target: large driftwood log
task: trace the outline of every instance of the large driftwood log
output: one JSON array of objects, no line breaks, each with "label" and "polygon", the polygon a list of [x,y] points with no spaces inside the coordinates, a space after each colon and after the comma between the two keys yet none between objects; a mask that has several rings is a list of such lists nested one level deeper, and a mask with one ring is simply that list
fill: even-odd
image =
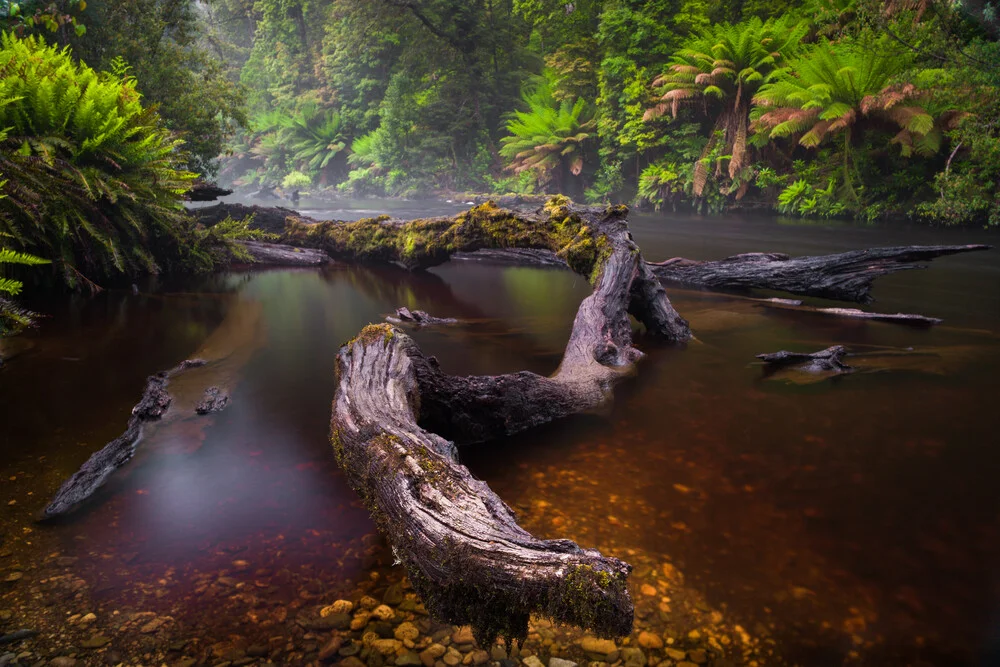
[{"label": "large driftwood log", "polygon": [[752,288],[778,290],[798,294],[862,303],[873,302],[870,292],[874,279],[899,271],[926,268],[921,262],[952,254],[989,249],[989,245],[940,245],[936,246],[909,246],[876,248],[829,255],[792,257],[778,253],[746,253],[715,261],[699,261],[677,258],[653,264],[653,272],[663,281],[711,288],[748,289]]},{"label": "large driftwood log", "polygon": [[[574,268],[592,279],[595,291],[581,303],[559,370],[550,378],[527,372],[491,377],[456,377],[441,372],[435,359],[424,356],[411,338],[389,325],[371,325],[341,349],[338,358],[339,383],[330,425],[336,456],[393,548],[431,612],[446,622],[472,625],[481,645],[490,645],[496,638],[519,639],[526,637],[529,614],[535,612],[609,636],[623,636],[632,630],[633,608],[626,584],[629,565],[566,540],[538,540],[519,527],[510,508],[457,461],[455,444],[478,442],[513,433],[606,404],[617,381],[631,373],[642,353],[633,347],[630,314],[644,323],[650,333],[671,340],[688,339],[687,323],[675,313],[659,283],[650,275],[626,227],[626,209],[573,209],[556,204],[534,218],[518,217],[490,206],[474,209],[456,221],[443,220],[424,223],[433,229],[390,228],[401,238],[389,247],[409,248],[410,233],[433,231],[429,239],[450,238],[449,243],[465,248],[501,242],[495,234],[514,234],[514,242],[561,248]],[[320,229],[332,252],[343,252],[339,237]],[[409,251],[394,258],[413,261],[441,255]]]},{"label": "large driftwood log", "polygon": [[313,249],[296,247],[288,245],[248,240],[237,241],[254,260],[255,264],[266,266],[311,267],[321,266],[329,262],[329,258],[324,252]]},{"label": "large driftwood log", "polygon": [[167,390],[170,377],[186,369],[204,365],[204,360],[187,360],[169,371],[161,372],[149,377],[141,399],[132,410],[125,432],[96,452],[60,488],[42,514],[42,519],[50,519],[70,513],[77,508],[103,485],[112,474],[131,460],[142,437],[143,425],[148,422],[159,420],[170,406],[171,398]]}]

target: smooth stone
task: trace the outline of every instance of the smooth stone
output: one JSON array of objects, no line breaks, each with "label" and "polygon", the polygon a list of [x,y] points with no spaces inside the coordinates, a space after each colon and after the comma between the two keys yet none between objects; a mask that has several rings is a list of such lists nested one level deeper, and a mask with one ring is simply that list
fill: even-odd
[{"label": "smooth stone", "polygon": [[485,650],[479,649],[471,653],[472,660],[472,664],[477,666],[482,665],[489,661],[490,656]]},{"label": "smooth stone", "polygon": [[415,641],[419,637],[420,633],[419,629],[411,622],[405,622],[396,627],[394,633],[394,637],[399,640],[405,642],[406,640]]},{"label": "smooth stone", "polygon": [[398,606],[402,603],[404,596],[402,585],[398,583],[389,587],[383,597],[383,603],[392,606]]},{"label": "smooth stone", "polygon": [[624,659],[625,667],[646,667],[646,656],[640,648],[630,647],[621,649],[620,655]]},{"label": "smooth stone", "polygon": [[663,641],[661,637],[653,632],[644,631],[639,633],[638,638],[638,642],[641,647],[645,649],[658,649],[663,647]]},{"label": "smooth stone", "polygon": [[323,608],[320,613],[321,617],[326,617],[335,614],[350,614],[353,610],[353,603],[347,600],[340,599]]},{"label": "smooth stone", "polygon": [[383,621],[390,621],[395,615],[395,611],[387,605],[379,605],[372,612],[374,616]]},{"label": "smooth stone", "polygon": [[108,645],[112,641],[107,636],[96,634],[79,644],[82,648],[93,649],[98,649]]},{"label": "smooth stone", "polygon": [[458,629],[451,635],[452,642],[456,644],[471,644],[475,641],[471,626],[464,626]]},{"label": "smooth stone", "polygon": [[683,661],[687,658],[687,654],[685,651],[671,648],[666,648],[665,653],[668,657],[676,661]]},{"label": "smooth stone", "polygon": [[696,649],[698,650],[693,650],[688,653],[688,657],[690,661],[699,664],[704,664],[708,662],[706,651],[702,649]]},{"label": "smooth stone", "polygon": [[579,640],[579,644],[586,653],[598,654],[608,656],[617,651],[617,647],[614,641],[606,639],[600,639],[588,635]]},{"label": "smooth stone", "polygon": [[353,656],[349,656],[340,661],[339,664],[342,667],[365,667],[365,663],[364,663],[358,658]]},{"label": "smooth stone", "polygon": [[528,656],[521,661],[527,666],[525,667],[545,667],[543,663],[535,656]]},{"label": "smooth stone", "polygon": [[549,661],[549,667],[578,667],[578,663],[574,662],[560,658],[552,657]]},{"label": "smooth stone", "polygon": [[407,651],[398,657],[394,663],[399,667],[415,667],[423,664],[421,659],[418,654],[412,651]]},{"label": "smooth stone", "polygon": [[52,659],[48,664],[52,667],[75,667],[77,663],[76,659],[70,657],[64,656],[60,656]]}]

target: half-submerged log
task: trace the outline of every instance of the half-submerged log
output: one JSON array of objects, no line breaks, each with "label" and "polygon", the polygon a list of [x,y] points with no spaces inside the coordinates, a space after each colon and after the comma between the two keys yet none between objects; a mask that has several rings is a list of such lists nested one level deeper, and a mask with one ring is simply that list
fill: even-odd
[{"label": "half-submerged log", "polygon": [[401,307],[396,310],[394,314],[387,317],[386,320],[394,324],[412,324],[420,326],[455,324],[458,320],[454,318],[441,318],[433,316],[424,311],[420,310],[411,311],[405,307]]},{"label": "half-submerged log", "polygon": [[186,360],[172,370],[161,372],[149,377],[141,399],[133,409],[125,432],[90,457],[73,476],[64,482],[42,514],[42,519],[49,519],[70,513],[96,492],[113,473],[131,460],[142,437],[143,425],[148,422],[159,420],[170,406],[171,398],[167,390],[170,377],[183,370],[204,365],[205,361],[197,360]]},{"label": "half-submerged log", "polygon": [[[625,583],[631,566],[566,540],[538,540],[518,526],[514,512],[457,460],[455,444],[486,441],[607,404],[615,383],[632,372],[642,353],[632,346],[631,314],[644,323],[650,333],[671,340],[687,340],[687,323],[676,314],[659,284],[649,273],[625,223],[626,209],[574,209],[560,205],[534,218],[520,218],[491,206],[479,207],[458,220],[421,223],[434,229],[397,227],[399,257],[418,263],[447,256],[448,248],[405,252],[413,233],[433,231],[432,237],[416,237],[413,244],[426,249],[423,239],[451,238],[452,247],[502,242],[559,246],[576,270],[592,279],[595,291],[581,303],[560,367],[551,378],[528,372],[486,377],[460,377],[443,374],[435,359],[424,356],[411,338],[389,325],[370,325],[338,352],[339,384],[333,408],[331,436],[337,458],[401,561],[429,610],[443,622],[472,625],[480,643],[487,647],[498,637],[523,640],[532,611],[588,629],[602,636],[624,636],[632,630],[633,606]],[[336,252],[343,247],[340,234],[317,230]]]},{"label": "half-submerged log", "polygon": [[846,346],[836,345],[814,353],[798,353],[783,350],[775,353],[760,354],[756,357],[772,367],[779,367],[798,366],[800,370],[812,372],[826,372],[830,371],[845,372],[852,369],[842,361],[847,352]]},{"label": "half-submerged log", "polygon": [[281,244],[247,240],[236,242],[242,246],[253,259],[256,264],[267,266],[305,267],[315,267],[327,264],[331,260],[325,253],[319,250],[297,247]]},{"label": "half-submerged log", "polygon": [[935,246],[911,246],[876,248],[829,255],[792,257],[779,253],[746,253],[715,261],[698,261],[676,258],[653,264],[652,270],[663,281],[721,289],[766,289],[784,291],[796,294],[862,303],[873,302],[870,292],[874,279],[899,271],[927,268],[921,262],[952,254],[991,249],[989,245],[940,245]]}]

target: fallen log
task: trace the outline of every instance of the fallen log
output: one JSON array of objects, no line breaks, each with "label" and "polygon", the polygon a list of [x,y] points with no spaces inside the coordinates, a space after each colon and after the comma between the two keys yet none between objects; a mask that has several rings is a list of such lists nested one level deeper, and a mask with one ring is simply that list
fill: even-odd
[{"label": "fallen log", "polygon": [[196,180],[193,184],[190,190],[185,194],[185,198],[189,201],[215,201],[220,197],[232,194],[232,190],[219,187],[217,184],[208,182],[201,180]]},{"label": "fallen log", "polygon": [[[542,266],[572,266],[573,258],[546,243],[533,242],[521,225],[504,234],[502,224],[487,243],[467,243],[461,232],[460,220],[477,217],[483,210],[501,211],[516,219],[529,219],[533,213],[498,208],[491,200],[453,218],[443,217],[405,222],[384,216],[353,222],[317,221],[285,208],[222,204],[193,211],[204,225],[210,226],[228,217],[240,220],[252,214],[257,216],[252,227],[275,233],[285,232],[284,241],[292,245],[323,248],[334,257],[345,260],[395,263],[411,270],[427,269],[454,258]],[[900,271],[928,268],[922,263],[947,255],[991,249],[989,245],[964,245],[908,246],[876,248],[826,255],[793,257],[780,253],[745,253],[712,262],[678,258],[646,264],[661,282],[724,290],[766,289],[860,303],[872,303],[871,289],[876,278]],[[565,197],[555,197],[540,210],[548,208],[552,202],[569,203]]]},{"label": "fallen log", "polygon": [[[500,437],[608,403],[615,383],[630,374],[643,354],[633,347],[630,314],[645,324],[649,333],[675,342],[688,339],[687,323],[676,314],[659,284],[649,272],[626,227],[626,208],[576,209],[556,203],[534,217],[521,217],[486,204],[452,220],[422,221],[416,230],[402,225],[389,229],[400,238],[377,247],[406,248],[416,232],[434,232],[413,242],[423,248],[425,239],[449,238],[450,247],[467,248],[501,242],[496,236],[508,228],[510,235],[501,239],[512,244],[558,248],[575,270],[590,278],[595,291],[581,303],[561,364],[551,378],[527,372],[487,377],[458,377],[442,373],[435,359],[424,356],[410,337],[389,325],[371,325],[340,349],[337,360],[339,382],[331,421],[331,438],[337,458],[410,577],[429,610],[441,621],[472,626],[480,645],[489,646],[498,638],[524,639],[532,611],[585,628],[603,636],[624,636],[631,631],[634,610],[625,582],[631,566],[566,540],[538,540],[520,527],[512,510],[458,461],[455,446]],[[446,245],[381,257],[420,265],[447,254]],[[335,227],[313,231],[332,252],[345,252],[345,244]]]},{"label": "fallen log", "polygon": [[454,318],[441,318],[430,315],[424,311],[420,310],[411,311],[405,307],[401,307],[396,310],[394,314],[387,317],[386,320],[394,324],[401,324],[405,323],[423,326],[449,324],[457,323],[458,320]]},{"label": "fallen log", "polygon": [[942,256],[989,249],[989,245],[940,245],[936,246],[906,246],[865,249],[830,255],[793,257],[779,253],[746,253],[715,261],[700,261],[676,258],[653,264],[652,269],[662,281],[713,288],[734,289],[767,289],[867,304],[873,301],[870,291],[875,278],[900,271],[927,268],[922,263]]},{"label": "fallen log", "polygon": [[249,217],[253,217],[252,228],[279,234],[283,232],[288,218],[299,218],[299,214],[291,209],[279,207],[267,207],[256,205],[249,206],[238,203],[220,203],[210,206],[192,209],[188,211],[198,222],[206,227],[211,227],[229,218],[236,220],[243,220]]},{"label": "fallen log", "polygon": [[131,460],[142,437],[143,425],[148,422],[159,420],[170,406],[171,398],[166,389],[171,376],[189,368],[203,366],[206,362],[198,359],[185,361],[172,370],[161,372],[149,377],[141,399],[132,410],[125,432],[94,453],[60,488],[42,513],[42,519],[50,519],[70,513],[77,508],[103,485],[111,474]]},{"label": "fallen log", "polygon": [[323,251],[313,249],[296,247],[288,245],[248,240],[237,241],[254,260],[255,264],[270,266],[313,267],[325,265],[331,260]]}]

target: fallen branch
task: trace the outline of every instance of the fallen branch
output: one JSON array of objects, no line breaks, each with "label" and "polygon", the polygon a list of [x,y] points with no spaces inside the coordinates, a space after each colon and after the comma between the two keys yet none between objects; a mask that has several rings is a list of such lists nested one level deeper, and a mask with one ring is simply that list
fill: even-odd
[{"label": "fallen branch", "polygon": [[892,314],[886,313],[868,312],[850,308],[820,308],[803,305],[799,302],[780,299],[773,299],[769,300],[759,300],[760,305],[764,307],[790,311],[853,319],[887,322],[923,328],[934,326],[943,323],[942,319],[924,316],[919,314],[897,313]]},{"label": "fallen branch", "polygon": [[792,257],[778,253],[746,253],[715,261],[698,261],[676,258],[651,265],[654,272],[662,281],[713,288],[732,289],[767,289],[784,291],[796,294],[863,303],[873,302],[870,292],[874,279],[899,271],[927,268],[920,263],[953,254],[990,249],[989,245],[941,245],[937,246],[906,246],[866,249],[830,255]]},{"label": "fallen branch", "polygon": [[175,368],[149,377],[141,399],[133,409],[125,432],[90,457],[73,476],[62,485],[41,515],[44,520],[71,513],[98,490],[115,471],[132,459],[142,437],[144,423],[161,419],[171,403],[171,398],[166,389],[171,376],[189,368],[203,366],[206,362],[199,360],[189,360],[183,362]]},{"label": "fallen branch", "polygon": [[847,353],[845,346],[837,345],[815,353],[800,353],[785,351],[780,351],[776,353],[760,354],[756,356],[770,366],[777,367],[799,366],[801,370],[812,372],[825,372],[829,371],[844,372],[851,370],[851,367],[843,363],[842,359]]},{"label": "fallen branch", "polygon": [[[626,209],[574,209],[556,203],[534,217],[524,217],[486,205],[457,217],[388,228],[397,237],[379,246],[383,259],[419,265],[438,260],[453,248],[467,249],[504,242],[557,249],[577,271],[591,278],[595,289],[581,304],[559,370],[550,378],[527,372],[491,377],[456,377],[441,372],[435,359],[424,356],[411,338],[388,325],[370,325],[338,352],[338,387],[331,424],[333,446],[351,484],[363,498],[430,611],[445,622],[472,625],[481,645],[488,646],[498,637],[524,639],[530,614],[535,611],[608,637],[627,635],[632,628],[633,610],[626,584],[629,565],[566,540],[538,540],[518,526],[510,508],[458,462],[454,445],[489,440],[607,404],[615,384],[630,373],[643,354],[633,347],[630,314],[645,324],[650,333],[670,340],[686,340],[690,332],[643,261],[625,223]],[[332,252],[348,252],[351,241],[335,226],[292,231],[314,235]]]}]

